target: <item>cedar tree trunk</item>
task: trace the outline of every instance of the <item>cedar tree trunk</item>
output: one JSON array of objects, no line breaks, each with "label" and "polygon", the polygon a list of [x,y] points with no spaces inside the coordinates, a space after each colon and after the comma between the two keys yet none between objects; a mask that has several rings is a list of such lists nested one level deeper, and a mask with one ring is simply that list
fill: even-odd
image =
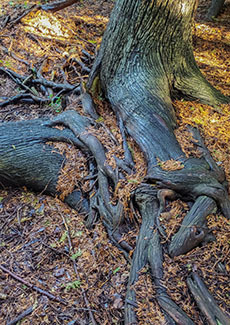
[{"label": "cedar tree trunk", "polygon": [[[128,134],[132,136],[145,154],[148,166],[147,180],[157,182],[161,185],[194,197],[205,194],[218,201],[227,215],[228,205],[221,197],[226,198],[226,191],[219,182],[223,182],[222,176],[216,175],[215,167],[201,159],[186,159],[173,133],[176,123],[175,113],[171,101],[172,96],[181,95],[187,98],[198,99],[213,106],[230,101],[210,84],[206,80],[200,71],[195,61],[192,50],[191,29],[197,1],[176,0],[147,1],[118,0],[115,5],[96,60],[91,73],[88,85],[90,87],[98,75],[101,87],[117,115],[123,121]],[[173,159],[183,161],[185,169],[171,173],[162,171],[157,163],[157,157],[162,161]]]},{"label": "cedar tree trunk", "polygon": [[[104,36],[100,51],[93,68],[90,79],[89,88],[97,74],[102,88],[115,111],[119,113],[124,121],[129,134],[134,137],[146,154],[149,165],[149,173],[151,173],[151,165],[156,165],[156,155],[162,160],[181,157],[182,153],[171,131],[176,123],[175,115],[171,100],[172,95],[182,95],[187,98],[199,99],[203,102],[213,105],[225,103],[229,100],[207,82],[196,64],[193,54],[191,40],[191,29],[197,0],[188,1],[184,0],[171,1],[165,0],[147,1],[117,0]],[[157,153],[155,148],[157,141],[152,141],[153,137],[161,143]],[[173,158],[168,152],[168,146],[173,147]],[[164,142],[160,140],[164,132]],[[160,129],[157,133],[154,126]]]},{"label": "cedar tree trunk", "polygon": [[[205,230],[205,217],[215,209],[215,202],[221,208],[223,213],[229,217],[230,207],[224,175],[215,164],[205,148],[196,129],[192,130],[204,153],[204,159],[186,159],[174,135],[173,130],[176,126],[175,114],[171,101],[172,97],[178,96],[203,102],[215,106],[229,101],[206,80],[200,71],[195,61],[192,48],[192,38],[191,33],[193,21],[193,17],[197,4],[197,0],[157,0],[153,1],[141,0],[117,0],[108,25],[104,35],[100,49],[89,78],[88,87],[94,86],[99,81],[102,90],[109,101],[119,120],[122,120],[126,131],[138,144],[145,155],[148,169],[146,183],[154,184],[157,189],[149,189],[145,186],[141,187],[136,191],[135,200],[143,219],[135,251],[133,257],[126,299],[125,318],[125,324],[134,324],[138,322],[134,313],[135,295],[133,285],[138,278],[138,273],[145,264],[149,263],[157,292],[159,304],[165,312],[169,324],[192,324],[193,322],[170,300],[160,282],[162,278],[162,255],[159,236],[164,232],[160,229],[158,217],[162,209],[163,197],[170,195],[174,192],[181,197],[195,202],[192,208],[187,215],[180,230],[173,238],[168,250],[172,256],[185,253],[203,241],[206,235]],[[157,160],[166,161],[170,159],[181,161],[184,165],[183,169],[169,172],[161,169]]]}]

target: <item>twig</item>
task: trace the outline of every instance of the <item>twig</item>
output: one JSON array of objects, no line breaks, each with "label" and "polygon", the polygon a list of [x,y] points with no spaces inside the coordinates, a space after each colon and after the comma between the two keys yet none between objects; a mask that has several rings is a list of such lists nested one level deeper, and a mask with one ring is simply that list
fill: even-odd
[{"label": "twig", "polygon": [[55,12],[61,10],[78,2],[78,0],[62,0],[57,2],[51,3],[49,3],[41,6],[41,9],[45,11],[50,11],[54,13]]},{"label": "twig", "polygon": [[[3,73],[10,77],[12,80],[27,92],[23,92],[11,97],[7,97],[4,101],[0,102],[0,107],[3,107],[11,103],[15,103],[16,102],[21,101],[40,104],[43,103],[47,104],[55,102],[62,93],[67,92],[71,92],[73,91],[78,94],[80,93],[80,88],[79,84],[73,85],[66,83],[56,83],[52,81],[49,81],[42,77],[40,72],[36,73],[41,77],[32,80],[33,75],[23,76],[17,73],[12,70],[0,67],[0,73]],[[36,89],[31,88],[25,84],[34,85],[39,84],[46,87],[55,89],[56,90],[60,90],[58,94],[54,96],[45,97],[45,98],[38,96]]]},{"label": "twig", "polygon": [[[76,91],[80,93],[80,89],[79,84],[72,85],[68,83],[56,83],[52,81],[46,80],[45,78],[41,77],[39,78],[38,78],[30,80],[31,83],[34,84],[40,84],[45,86],[50,87],[54,89],[58,89],[68,91]],[[21,82],[25,81],[28,77],[29,76],[23,76],[17,73],[12,70],[6,68],[0,67],[0,72],[7,74],[15,83],[18,83],[17,79],[21,80],[19,81]]]},{"label": "twig", "polygon": [[91,60],[94,60],[94,56],[93,56],[89,53],[83,48],[82,47],[82,51],[81,49],[83,55],[85,55],[83,56]]},{"label": "twig", "polygon": [[47,248],[54,252],[55,254],[65,256],[69,258],[69,256],[65,251],[61,251],[53,247],[46,243],[42,240],[40,242]]},{"label": "twig", "polygon": [[46,296],[52,300],[59,302],[64,305],[67,305],[67,302],[61,298],[60,297],[56,297],[50,293],[28,282],[6,268],[2,265],[0,265],[0,269],[5,272],[9,274],[12,277],[18,281],[22,283],[31,289]]},{"label": "twig", "polygon": [[21,22],[19,21],[33,10],[38,10],[40,7],[40,5],[32,5],[29,9],[25,10],[21,15],[11,22],[10,22],[8,27],[11,28],[11,27],[19,22]]},{"label": "twig", "polygon": [[[68,242],[69,246],[69,249],[70,253],[74,253],[73,245],[72,244],[72,240],[70,234],[69,228],[65,217],[63,214],[61,214],[63,221],[64,224],[66,229]],[[91,321],[93,325],[97,325],[96,320],[95,322],[94,316],[91,309],[90,310],[90,305],[85,292],[81,287],[82,294],[86,305],[89,312],[89,314]],[[76,273],[77,280],[80,280],[80,278],[76,263],[74,259],[71,259],[71,260],[73,264],[75,275]]]},{"label": "twig", "polygon": [[14,325],[16,324],[24,318],[33,312],[33,310],[35,310],[37,306],[36,304],[32,306],[31,306],[24,311],[18,316],[12,320],[6,323],[6,325]]},{"label": "twig", "polygon": [[7,74],[12,80],[12,76],[21,80],[23,81],[28,77],[25,77],[19,74],[12,70],[6,68],[0,67],[0,74],[1,72]]},{"label": "twig", "polygon": [[28,102],[33,103],[50,103],[51,101],[51,99],[43,98],[35,96],[31,94],[25,93],[20,93],[16,95],[11,97],[6,100],[2,102],[0,102],[0,107],[3,107],[9,104],[14,103],[20,101]]},{"label": "twig", "polygon": [[2,26],[0,26],[0,28],[2,31],[10,20],[10,16],[8,14],[8,17],[7,15],[3,21]]},{"label": "twig", "polygon": [[[37,84],[42,84],[42,85],[56,89],[66,89],[64,90],[69,91],[78,90],[79,84],[75,85],[73,85],[66,83],[56,83],[52,81],[49,81],[44,78],[40,78],[38,79],[34,79],[33,78],[32,83]],[[79,90],[80,92],[80,87]]]},{"label": "twig", "polygon": [[82,72],[86,72],[88,74],[89,73],[91,69],[86,66],[82,61],[75,58],[72,58],[71,61],[74,62],[75,62],[81,67],[82,71]]},{"label": "twig", "polygon": [[31,64],[29,63],[25,60],[18,57],[17,55],[10,51],[5,47],[1,45],[1,48],[3,51],[4,52],[8,55],[11,56],[16,60],[23,63],[29,67],[31,70]]}]

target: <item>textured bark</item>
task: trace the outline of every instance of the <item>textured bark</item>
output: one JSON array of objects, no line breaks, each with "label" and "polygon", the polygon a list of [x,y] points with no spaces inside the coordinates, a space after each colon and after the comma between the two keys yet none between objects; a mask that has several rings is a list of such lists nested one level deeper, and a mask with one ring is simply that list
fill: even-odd
[{"label": "textured bark", "polygon": [[187,280],[188,286],[197,304],[202,312],[205,316],[208,322],[208,324],[213,325],[219,324],[224,325],[229,325],[230,323],[230,318],[225,315],[221,309],[219,307],[208,290],[206,286],[199,276],[195,273],[192,273],[188,279]]},{"label": "textured bark", "polygon": [[[14,122],[0,124],[0,187],[14,186],[16,187],[25,186],[38,192],[44,192],[54,196],[58,195],[57,186],[58,178],[66,158],[60,154],[50,145],[46,144],[49,141],[67,142],[75,145],[84,150],[83,144],[77,139],[76,139],[71,131],[67,129],[63,130],[47,127],[48,119],[37,119],[37,120]],[[82,199],[82,194],[77,189],[64,200],[71,206],[78,210],[84,209],[85,211],[88,208],[87,201]]]},{"label": "textured bark", "polygon": [[160,243],[160,236],[158,232],[158,225],[157,218],[158,220],[159,203],[157,199],[157,191],[150,186],[146,185],[136,190],[135,195],[135,199],[142,217],[142,223],[137,242],[132,262],[126,298],[125,319],[125,324],[138,324],[138,323],[133,306],[136,302],[135,297],[135,291],[132,287],[138,279],[140,270],[148,263],[149,263],[153,280],[157,293],[156,298],[159,304],[162,308],[167,320],[167,324],[185,324],[192,325],[194,324],[190,318],[184,313],[182,309],[175,304],[168,295],[166,289],[161,282],[163,278],[163,256],[162,247]]},{"label": "textured bark", "polygon": [[169,248],[169,254],[172,256],[176,256],[187,253],[195,247],[197,247],[201,242],[205,240],[208,231],[206,223],[206,217],[216,211],[216,204],[214,200],[209,197],[205,196],[199,196],[198,198],[182,222],[180,230],[174,235],[171,241]]},{"label": "textured bark", "polygon": [[61,0],[56,2],[45,4],[46,5],[41,5],[41,9],[47,11],[56,12],[65,8],[72,5],[77,2],[79,1],[77,0]]},{"label": "textured bark", "polygon": [[[145,1],[118,0],[112,13],[111,18],[104,36],[100,51],[91,74],[89,85],[100,69],[100,77],[101,85],[111,102],[120,100],[113,97],[113,84],[116,89],[118,97],[123,97],[127,88],[140,98],[140,104],[144,97],[145,101],[149,100],[149,104],[153,101],[159,99],[168,104],[168,109],[171,113],[171,117],[174,115],[171,104],[170,98],[172,93],[179,92],[186,96],[204,101],[214,105],[228,100],[215,89],[205,80],[195,62],[192,49],[191,40],[191,28],[193,16],[196,6],[196,0],[190,1],[183,0],[175,1],[171,0]],[[168,120],[168,111],[161,112],[160,108],[157,109],[158,114],[164,114],[165,119]],[[117,83],[121,83],[119,91],[118,93]]]},{"label": "textured bark", "polygon": [[[165,0],[147,1],[117,0],[108,25],[97,57],[90,75],[88,85],[89,89],[98,79],[104,93],[118,117],[123,123],[127,133],[136,141],[145,155],[147,164],[147,170],[146,183],[154,184],[158,193],[146,194],[146,188],[140,188],[135,198],[143,219],[132,263],[126,300],[125,317],[125,324],[134,324],[138,322],[135,315],[134,308],[136,302],[133,286],[137,280],[139,269],[149,262],[151,268],[154,284],[158,291],[158,303],[166,313],[168,324],[192,324],[191,320],[172,302],[160,284],[160,280],[162,276],[162,255],[158,237],[164,233],[159,224],[159,217],[164,208],[161,203],[160,190],[169,190],[182,198],[194,201],[194,205],[186,217],[179,233],[175,235],[169,248],[172,256],[185,253],[201,243],[207,237],[206,224],[206,216],[214,210],[217,204],[226,216],[230,217],[230,204],[224,175],[212,159],[199,136],[198,131],[194,131],[194,135],[198,140],[198,145],[203,152],[203,159],[193,158],[187,159],[176,139],[173,131],[176,126],[175,114],[171,101],[172,97],[181,96],[191,99],[197,99],[214,106],[229,102],[229,98],[225,97],[210,84],[206,80],[198,68],[193,55],[191,37],[191,29],[197,0]],[[158,159],[165,161],[171,159],[181,161],[185,167],[181,170],[171,171],[162,170],[158,163]],[[152,219],[147,218],[151,215]]]},{"label": "textured bark", "polygon": [[[110,21],[104,36],[99,54],[93,67],[88,86],[92,83],[97,74],[103,90],[114,110],[123,121],[127,131],[135,140],[145,154],[148,166],[146,181],[155,182],[162,188],[167,187],[194,199],[200,195],[207,195],[217,201],[226,215],[228,214],[229,205],[227,192],[223,183],[224,179],[220,178],[215,167],[202,159],[187,159],[181,149],[173,133],[176,122],[175,115],[171,102],[171,96],[174,91],[180,91],[187,95],[215,104],[229,100],[209,84],[200,73],[193,56],[191,42],[191,29],[192,19],[196,6],[196,1],[144,1],[118,0],[112,13]],[[181,161],[184,165],[184,169],[173,172],[165,172],[158,166],[157,157],[162,161],[172,159]]]}]

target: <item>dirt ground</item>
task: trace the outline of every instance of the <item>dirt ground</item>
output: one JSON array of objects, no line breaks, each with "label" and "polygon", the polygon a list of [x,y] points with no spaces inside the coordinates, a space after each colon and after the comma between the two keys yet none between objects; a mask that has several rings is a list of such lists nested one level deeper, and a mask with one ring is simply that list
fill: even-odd
[{"label": "dirt ground", "polygon": [[[93,324],[93,318],[99,324],[122,324],[124,316],[124,303],[130,265],[122,254],[109,240],[99,219],[91,231],[84,226],[84,216],[71,209],[58,198],[53,198],[41,193],[34,193],[25,188],[0,190],[0,324],[9,324],[38,325],[52,324],[82,325]],[[0,66],[13,70],[22,75],[29,75],[33,69],[40,70],[43,77],[56,82],[62,82],[66,80],[71,84],[87,81],[88,73],[78,62],[82,54],[82,49],[86,50],[93,58],[96,54],[112,8],[115,1],[80,1],[73,5],[54,14],[37,10],[29,10],[32,4],[37,5],[47,1],[8,1],[2,0],[0,6]],[[189,271],[197,270],[221,308],[230,315],[230,222],[220,214],[208,216],[208,226],[215,236],[217,240],[197,248],[186,255],[172,258],[165,254],[164,259],[165,283],[169,294],[197,325],[207,324],[187,289],[186,281]],[[225,94],[230,96],[230,1],[227,1],[219,17],[211,22],[205,22],[204,17],[210,1],[200,1],[193,32],[194,51],[197,62],[208,80]],[[198,103],[176,100],[174,104],[177,114],[179,127],[175,134],[188,155],[194,151],[190,140],[185,137],[185,125],[190,124],[198,126],[213,157],[225,170],[228,181],[230,181],[230,104],[214,110],[209,106]],[[72,95],[67,98],[46,104],[32,104],[28,102],[15,102],[0,108],[0,119],[1,123],[56,115],[67,109],[82,110],[76,95]],[[142,269],[138,283],[135,287],[138,305],[136,309],[140,324],[165,324],[164,317],[154,298],[155,293],[148,269]],[[167,228],[167,242],[178,228],[187,210],[187,206],[184,202],[178,201],[167,206],[168,218],[162,216],[162,222]],[[13,80],[0,71],[0,103],[9,97],[17,95],[20,90]],[[102,98],[95,98],[103,119],[110,128],[116,129],[114,114],[109,109],[108,105]],[[130,234],[131,241],[135,242],[137,231]],[[94,61],[90,59],[86,64],[89,69]],[[19,19],[28,9],[29,13],[19,20]],[[16,319],[25,312],[21,320]]]}]

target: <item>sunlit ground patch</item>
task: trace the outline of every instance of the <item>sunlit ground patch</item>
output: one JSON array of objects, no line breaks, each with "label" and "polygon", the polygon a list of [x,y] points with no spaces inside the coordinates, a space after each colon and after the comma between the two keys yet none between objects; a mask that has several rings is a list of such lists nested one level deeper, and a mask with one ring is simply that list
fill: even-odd
[{"label": "sunlit ground patch", "polygon": [[45,37],[49,38],[53,38],[63,40],[68,39],[72,37],[74,33],[70,28],[75,26],[65,26],[63,19],[62,19],[58,17],[53,14],[42,11],[38,10],[40,11],[34,12],[32,12],[24,18],[22,19],[22,23],[25,25],[24,28],[26,32],[32,33],[36,35]]}]

